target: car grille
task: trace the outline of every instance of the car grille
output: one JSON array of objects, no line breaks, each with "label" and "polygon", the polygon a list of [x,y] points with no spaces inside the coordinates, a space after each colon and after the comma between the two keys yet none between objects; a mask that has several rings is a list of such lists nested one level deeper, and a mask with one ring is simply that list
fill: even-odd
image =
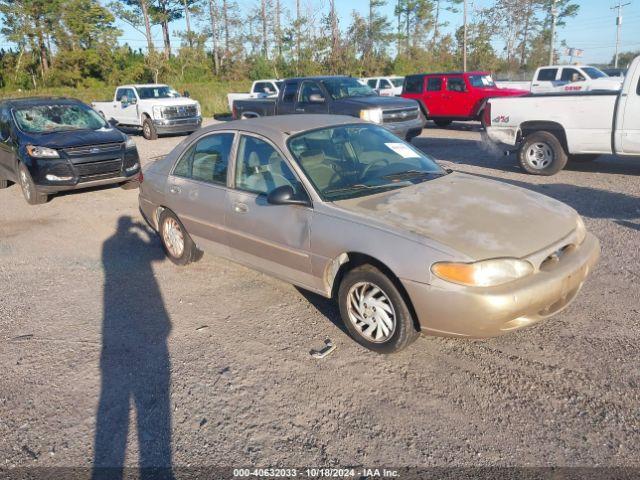
[{"label": "car grille", "polygon": [[106,143],[108,144],[91,145],[78,147],[68,148],[64,150],[66,154],[73,157],[78,156],[96,155],[120,151],[122,147],[122,143]]},{"label": "car grille", "polygon": [[413,120],[419,117],[419,109],[416,107],[410,107],[408,108],[404,108],[388,110],[383,110],[383,123],[401,122]]},{"label": "car grille", "polygon": [[197,107],[194,105],[187,106],[178,106],[164,107],[162,113],[163,111],[163,118],[168,119],[176,119],[193,117],[197,116]]},{"label": "car grille", "polygon": [[121,175],[122,167],[122,159],[115,159],[113,160],[108,160],[96,162],[91,162],[76,164],[75,167],[79,177],[79,182],[84,182],[117,177]]}]

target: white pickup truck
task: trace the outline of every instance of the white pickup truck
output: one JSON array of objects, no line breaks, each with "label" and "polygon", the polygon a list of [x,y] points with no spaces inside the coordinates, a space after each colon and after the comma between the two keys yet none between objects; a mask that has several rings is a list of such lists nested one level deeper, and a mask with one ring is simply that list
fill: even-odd
[{"label": "white pickup truck", "polygon": [[113,100],[101,102],[92,102],[91,106],[107,120],[119,126],[141,128],[145,139],[156,139],[158,134],[175,133],[190,133],[200,128],[202,121],[200,106],[198,102],[189,98],[187,93],[183,96],[168,85],[156,84],[135,84],[116,87]]},{"label": "white pickup truck", "polygon": [[282,84],[282,80],[276,79],[264,79],[260,80],[254,81],[251,87],[250,92],[246,93],[229,93],[227,96],[229,108],[229,111],[233,111],[233,104],[235,100],[241,100],[255,98],[273,98],[278,96]]},{"label": "white pickup truck", "polygon": [[588,66],[563,65],[565,66],[547,66],[536,69],[532,82],[512,81],[497,81],[496,84],[502,88],[518,88],[531,91],[533,93],[562,92],[573,92],[590,91],[611,90],[615,91],[620,89],[622,84],[623,79],[619,77],[610,77],[596,67]]},{"label": "white pickup truck", "polygon": [[359,79],[360,83],[368,86],[377,92],[381,96],[401,96],[404,81],[404,77],[398,76],[389,76],[387,77],[368,77]]},{"label": "white pickup truck", "polygon": [[524,96],[493,98],[488,101],[482,117],[486,137],[493,142],[506,145],[517,152],[519,163],[528,174],[551,175],[561,170],[569,160],[578,161],[590,161],[602,154],[615,154],[627,156],[640,156],[640,57],[636,57],[630,67],[620,92],[596,91],[580,93],[529,94]]}]

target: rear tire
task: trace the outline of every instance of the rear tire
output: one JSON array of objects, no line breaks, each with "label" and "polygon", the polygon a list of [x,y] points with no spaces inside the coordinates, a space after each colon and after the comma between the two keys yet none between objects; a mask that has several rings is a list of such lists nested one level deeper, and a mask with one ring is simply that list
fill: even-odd
[{"label": "rear tire", "polygon": [[0,189],[5,189],[9,187],[10,183],[8,180],[4,179],[0,179]]},{"label": "rear tire", "polygon": [[451,125],[452,121],[451,120],[435,119],[433,120],[436,125],[437,126],[443,128],[448,126]]},{"label": "rear tire", "polygon": [[338,294],[338,301],[342,319],[352,338],[361,345],[377,353],[386,354],[397,352],[405,348],[418,338],[419,333],[416,329],[413,316],[400,291],[389,277],[372,265],[366,264],[357,267],[346,273],[340,284]]},{"label": "rear tire", "polygon": [[570,162],[583,163],[587,163],[595,161],[600,155],[594,154],[580,154],[578,155],[569,155],[568,159]]},{"label": "rear tire", "polygon": [[19,177],[19,181],[24,197],[28,204],[33,205],[38,205],[46,203],[48,200],[48,194],[38,192],[35,184],[27,168],[24,164],[20,163],[18,175]]},{"label": "rear tire", "polygon": [[526,172],[535,175],[550,176],[562,170],[566,165],[568,158],[566,153],[559,139],[553,134],[547,131],[537,131],[526,136],[518,152],[518,159],[521,166]]},{"label": "rear tire", "polygon": [[183,266],[195,261],[199,260],[202,256],[201,252],[196,248],[195,244],[176,215],[169,210],[164,210],[160,217],[158,232],[165,252],[167,256],[174,264]]},{"label": "rear tire", "polygon": [[143,124],[142,132],[145,139],[150,140],[156,140],[158,137],[157,131],[153,123],[149,117],[145,117]]}]

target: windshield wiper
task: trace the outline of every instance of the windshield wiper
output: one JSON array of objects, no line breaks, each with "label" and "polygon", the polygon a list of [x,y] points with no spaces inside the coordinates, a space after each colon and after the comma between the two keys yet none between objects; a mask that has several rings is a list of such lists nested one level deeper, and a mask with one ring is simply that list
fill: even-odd
[{"label": "windshield wiper", "polygon": [[389,188],[394,188],[407,186],[409,184],[398,182],[376,185],[356,184],[344,187],[328,190],[323,191],[323,194],[327,194],[342,193],[352,191],[369,190],[373,190]]}]

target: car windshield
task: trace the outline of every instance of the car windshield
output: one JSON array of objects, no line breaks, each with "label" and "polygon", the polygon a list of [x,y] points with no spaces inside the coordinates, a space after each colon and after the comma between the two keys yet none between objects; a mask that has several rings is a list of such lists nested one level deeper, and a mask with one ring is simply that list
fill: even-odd
[{"label": "car windshield", "polygon": [[345,77],[326,79],[322,81],[323,84],[329,93],[333,100],[352,97],[373,96],[378,94],[368,86],[362,84],[354,78]]},{"label": "car windshield", "polygon": [[609,76],[608,75],[600,70],[594,67],[583,67],[582,69],[591,79],[595,79],[605,77]]},{"label": "car windshield", "polygon": [[394,78],[390,79],[392,84],[395,86],[393,87],[402,87],[404,80],[404,78]]},{"label": "car windshield", "polygon": [[494,81],[491,76],[492,75],[486,74],[481,75],[469,75],[469,81],[472,86],[476,88],[491,88],[496,86]]},{"label": "car windshield", "polygon": [[177,98],[181,95],[174,89],[168,86],[154,86],[152,87],[137,87],[136,89],[138,93],[139,98],[142,99],[171,98]]},{"label": "car windshield", "polygon": [[417,184],[447,174],[444,170],[433,160],[409,144],[404,142],[382,127],[368,124],[355,124],[321,129],[296,135],[288,141],[288,146],[295,159],[320,195],[326,201],[335,201],[367,195]]},{"label": "car windshield", "polygon": [[104,119],[96,112],[87,106],[82,104],[51,104],[49,105],[39,105],[27,107],[22,107],[13,109],[13,113],[18,127],[24,132],[29,133],[47,133],[77,130],[97,130],[108,126]]}]

